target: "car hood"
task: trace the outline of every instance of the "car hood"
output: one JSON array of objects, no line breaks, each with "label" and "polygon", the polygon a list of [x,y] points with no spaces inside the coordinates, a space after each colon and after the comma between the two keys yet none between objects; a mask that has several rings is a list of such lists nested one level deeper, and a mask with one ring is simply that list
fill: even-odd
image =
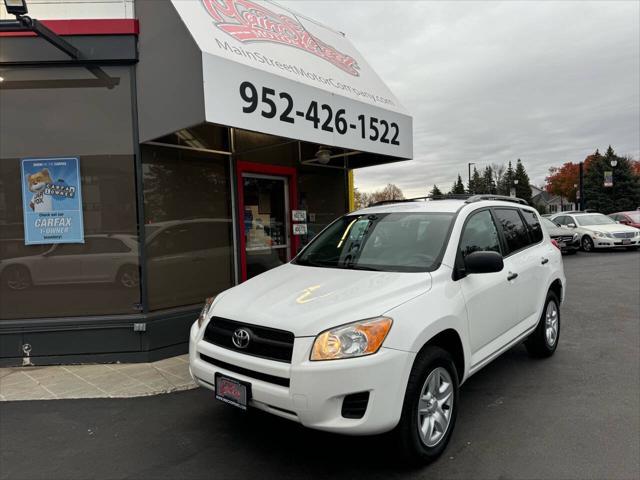
[{"label": "car hood", "polygon": [[211,315],[252,324],[291,331],[296,336],[314,336],[326,329],[354,321],[379,316],[394,307],[428,291],[431,287],[431,275],[425,272],[415,273],[385,272],[312,267],[286,264],[255,277],[220,294],[211,311]]}]

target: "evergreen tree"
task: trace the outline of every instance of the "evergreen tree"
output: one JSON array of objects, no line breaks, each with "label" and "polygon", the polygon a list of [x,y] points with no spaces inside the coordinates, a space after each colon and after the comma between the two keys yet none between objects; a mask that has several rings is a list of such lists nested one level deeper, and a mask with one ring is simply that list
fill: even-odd
[{"label": "evergreen tree", "polygon": [[503,174],[497,187],[498,194],[508,196],[510,195],[510,190],[513,186],[513,181],[515,176],[511,161],[509,161],[507,168]]},{"label": "evergreen tree", "polygon": [[431,196],[439,196],[444,195],[435,183],[430,193]]},{"label": "evergreen tree", "polygon": [[465,188],[462,180],[460,175],[458,174],[457,180],[454,183],[451,193],[454,194],[465,194]]},{"label": "evergreen tree", "polygon": [[[586,172],[584,178],[584,195],[587,208],[606,214],[619,211],[632,210],[636,209],[640,203],[640,177],[634,174],[631,163],[628,159],[617,156],[610,145],[603,157],[598,151],[590,157],[586,167]],[[605,172],[613,172],[613,187],[604,187]],[[612,160],[617,162],[615,167],[610,166]]]},{"label": "evergreen tree", "polygon": [[482,176],[482,185],[483,193],[488,194],[497,194],[496,184],[494,180],[494,174],[493,170],[491,166],[486,166]]},{"label": "evergreen tree", "polygon": [[477,194],[481,193],[482,187],[482,180],[475,166],[474,167],[472,176],[468,184],[467,193],[472,194]]},{"label": "evergreen tree", "polygon": [[517,180],[517,185],[515,185],[516,193],[516,197],[523,199],[530,204],[532,203],[532,190],[530,184],[530,180],[528,174],[527,174],[523,164],[520,159],[518,159],[514,175],[514,181]]}]

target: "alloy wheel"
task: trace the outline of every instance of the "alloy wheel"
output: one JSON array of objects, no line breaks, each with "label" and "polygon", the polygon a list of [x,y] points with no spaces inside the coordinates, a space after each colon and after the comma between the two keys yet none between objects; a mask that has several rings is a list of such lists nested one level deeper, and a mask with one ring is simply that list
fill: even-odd
[{"label": "alloy wheel", "polygon": [[548,346],[553,347],[557,341],[558,333],[558,309],[556,304],[552,299],[548,304],[546,309],[545,316],[545,338]]},{"label": "alloy wheel", "polygon": [[418,433],[423,443],[428,447],[435,447],[445,436],[450,424],[454,400],[454,395],[453,382],[450,375],[446,369],[442,367],[436,367],[428,376],[421,390],[420,399],[418,403]]}]

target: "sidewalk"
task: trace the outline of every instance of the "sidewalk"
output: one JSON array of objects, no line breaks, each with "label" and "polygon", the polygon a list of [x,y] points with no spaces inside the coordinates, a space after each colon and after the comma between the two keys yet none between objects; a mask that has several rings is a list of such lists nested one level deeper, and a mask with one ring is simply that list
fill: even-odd
[{"label": "sidewalk", "polygon": [[0,401],[25,400],[43,400],[85,398],[121,398],[152,395],[190,389],[196,387],[188,372],[188,354],[151,363],[121,364],[100,364],[82,365],[0,368]]}]

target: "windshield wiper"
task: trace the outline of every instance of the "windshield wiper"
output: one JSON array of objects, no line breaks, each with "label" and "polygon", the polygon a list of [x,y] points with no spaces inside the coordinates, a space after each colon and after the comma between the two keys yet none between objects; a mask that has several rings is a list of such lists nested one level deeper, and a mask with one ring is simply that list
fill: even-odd
[{"label": "windshield wiper", "polygon": [[348,269],[358,270],[375,271],[384,271],[384,270],[377,268],[368,266],[358,265],[352,265],[354,264],[343,267],[343,268]]}]

